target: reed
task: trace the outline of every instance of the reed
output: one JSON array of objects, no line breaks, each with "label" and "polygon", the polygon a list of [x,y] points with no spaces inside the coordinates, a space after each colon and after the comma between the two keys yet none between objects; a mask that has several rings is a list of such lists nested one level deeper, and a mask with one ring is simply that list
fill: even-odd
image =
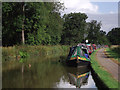
[{"label": "reed", "polygon": [[4,61],[17,60],[18,60],[22,58],[34,57],[39,56],[47,56],[45,55],[50,56],[48,55],[55,57],[55,56],[59,56],[63,54],[68,54],[69,46],[62,45],[61,47],[61,45],[49,46],[45,46],[41,45],[39,46],[35,46],[23,45],[25,46],[20,46],[6,47],[2,47],[2,59],[3,63]]}]

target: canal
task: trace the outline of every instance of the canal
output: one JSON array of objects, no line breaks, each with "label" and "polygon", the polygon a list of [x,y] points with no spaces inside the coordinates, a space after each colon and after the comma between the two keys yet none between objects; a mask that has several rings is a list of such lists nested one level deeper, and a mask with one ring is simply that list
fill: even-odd
[{"label": "canal", "polygon": [[65,64],[60,62],[61,60],[65,60],[67,58],[65,57],[53,57],[55,58],[47,57],[35,57],[28,60],[24,63],[21,63],[17,61],[10,61],[3,63],[2,68],[2,88],[95,88],[97,89],[96,83],[94,82],[93,77],[91,73],[91,71],[89,67],[78,67],[80,68],[70,67],[66,66]]}]

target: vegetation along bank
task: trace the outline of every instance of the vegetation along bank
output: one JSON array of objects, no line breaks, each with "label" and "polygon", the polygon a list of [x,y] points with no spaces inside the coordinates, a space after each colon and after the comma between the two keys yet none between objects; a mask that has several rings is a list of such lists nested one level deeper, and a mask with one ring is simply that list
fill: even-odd
[{"label": "vegetation along bank", "polygon": [[114,62],[120,65],[120,46],[115,45],[109,48],[106,48],[105,51],[105,55],[106,53],[107,57],[111,58]]},{"label": "vegetation along bank", "polygon": [[5,61],[14,60],[18,60],[26,58],[34,57],[38,56],[45,57],[46,55],[49,56],[47,55],[51,56],[55,56],[54,57],[56,56],[65,55],[68,53],[69,48],[70,47],[66,45],[65,47],[65,45],[59,46],[61,45],[47,46],[41,46],[43,45],[37,46],[29,46],[25,45],[23,46],[19,46],[7,47],[3,47],[2,50],[2,61],[4,62]]}]

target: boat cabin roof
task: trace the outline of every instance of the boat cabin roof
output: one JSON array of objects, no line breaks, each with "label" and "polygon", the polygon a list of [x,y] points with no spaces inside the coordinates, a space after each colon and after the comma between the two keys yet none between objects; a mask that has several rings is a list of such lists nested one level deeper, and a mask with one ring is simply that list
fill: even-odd
[{"label": "boat cabin roof", "polygon": [[81,46],[76,46],[70,47],[70,49],[69,56],[76,55],[84,56],[84,54],[88,54],[88,52],[87,48],[80,45]]}]

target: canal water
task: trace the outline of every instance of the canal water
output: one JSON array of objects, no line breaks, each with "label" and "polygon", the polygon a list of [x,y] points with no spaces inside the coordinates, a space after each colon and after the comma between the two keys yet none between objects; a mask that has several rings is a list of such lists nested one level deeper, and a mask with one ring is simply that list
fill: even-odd
[{"label": "canal water", "polygon": [[65,60],[66,56],[65,58],[57,57],[52,58],[48,57],[35,57],[33,58],[24,63],[20,63],[19,61],[11,61],[3,63],[2,68],[2,88],[95,88],[97,89],[96,85],[91,74],[89,67],[78,67],[80,68],[73,67],[69,67],[62,63],[58,61]]}]

